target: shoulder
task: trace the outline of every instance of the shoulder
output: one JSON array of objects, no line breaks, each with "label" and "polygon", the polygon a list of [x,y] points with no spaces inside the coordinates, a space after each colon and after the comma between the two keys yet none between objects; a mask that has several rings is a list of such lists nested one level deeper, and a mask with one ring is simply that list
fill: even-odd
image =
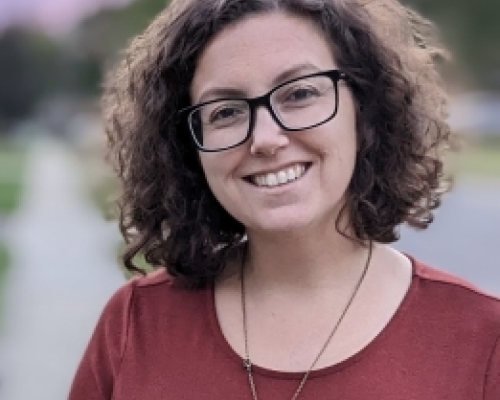
[{"label": "shoulder", "polygon": [[120,304],[128,304],[136,302],[139,299],[156,297],[160,294],[163,298],[179,295],[183,295],[187,296],[201,291],[197,290],[185,289],[176,284],[175,279],[169,274],[165,268],[159,268],[145,275],[137,275],[133,277],[125,283],[114,293],[109,302],[111,304],[119,303]]},{"label": "shoulder", "polygon": [[[131,312],[138,298],[143,297],[144,293],[149,288],[166,288],[162,292],[167,292],[168,288],[172,286],[173,279],[166,273],[164,269],[159,269],[144,276],[136,276],[132,278],[119,287],[107,302],[101,314],[100,321],[100,325],[103,325],[107,328],[104,330],[119,330],[123,335],[127,332]],[[156,291],[161,293],[161,289]]]},{"label": "shoulder", "polygon": [[121,315],[121,322],[128,325],[133,321],[156,320],[160,318],[172,318],[177,316],[179,312],[186,314],[197,312],[201,307],[205,307],[207,302],[207,296],[211,293],[210,289],[189,289],[183,288],[176,284],[174,279],[164,268],[160,268],[144,276],[135,276],[119,288],[110,299],[104,310],[105,319],[116,321],[117,315]]},{"label": "shoulder", "polygon": [[470,282],[453,274],[428,265],[422,262],[412,259],[415,290],[421,294],[421,297],[434,314],[442,316],[448,312],[452,312],[465,323],[473,325],[486,327],[500,335],[500,298],[492,294],[485,292]]},{"label": "shoulder", "polygon": [[[413,265],[413,278],[408,296],[411,300],[407,308],[412,334],[416,335],[413,344],[424,343],[435,355],[439,355],[441,359],[435,358],[436,362],[445,362],[452,366],[453,373],[458,377],[461,370],[465,380],[477,375],[484,392],[483,399],[499,399],[500,389],[498,377],[500,376],[500,297],[487,293],[468,281],[455,275],[409,257]],[[424,348],[420,345],[420,350],[424,352]]]},{"label": "shoulder", "polygon": [[484,291],[465,279],[451,273],[429,265],[423,262],[416,260],[412,260],[414,267],[414,275],[416,276],[422,281],[439,286],[443,289],[447,289],[455,292],[474,297],[481,301],[492,304],[495,307],[500,307],[500,297],[491,294]]},{"label": "shoulder", "polygon": [[146,275],[135,276],[122,285],[113,295],[110,299],[105,309],[112,308],[115,310],[118,308],[129,308],[133,299],[138,293],[143,292],[149,288],[154,288],[163,287],[166,289],[173,286],[173,280],[167,273],[164,268],[160,268]]}]

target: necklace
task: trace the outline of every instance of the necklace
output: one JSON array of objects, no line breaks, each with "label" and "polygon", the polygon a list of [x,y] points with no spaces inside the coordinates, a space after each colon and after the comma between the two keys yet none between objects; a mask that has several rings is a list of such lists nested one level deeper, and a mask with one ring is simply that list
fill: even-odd
[{"label": "necklace", "polygon": [[[293,395],[290,400],[296,400],[303,388],[308,378],[321,356],[322,356],[345,316],[353,301],[366,275],[372,256],[373,245],[370,241],[368,256],[362,273],[344,309],[329,335],[317,355],[308,369],[305,373]],[[252,371],[252,364],[249,353],[248,339],[247,322],[246,301],[245,294],[244,275],[242,270],[240,282],[241,282],[241,301],[243,320],[243,328],[245,347],[245,358],[243,361],[243,365],[247,372],[250,389],[253,400],[259,400],[257,393]]]}]

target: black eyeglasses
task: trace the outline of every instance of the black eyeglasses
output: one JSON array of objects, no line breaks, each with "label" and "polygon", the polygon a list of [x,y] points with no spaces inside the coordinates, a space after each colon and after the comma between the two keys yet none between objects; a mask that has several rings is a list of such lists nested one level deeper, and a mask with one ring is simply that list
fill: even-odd
[{"label": "black eyeglasses", "polygon": [[225,98],[209,101],[182,109],[178,112],[186,120],[195,143],[199,150],[207,152],[218,152],[236,147],[247,141],[251,136],[254,127],[256,110],[260,106],[264,106],[269,112],[276,123],[283,129],[289,131],[300,131],[314,128],[327,122],[335,117],[338,109],[338,81],[342,79],[347,80],[347,75],[339,70],[330,70],[299,77],[280,84],[264,95],[250,99],[240,98]]}]

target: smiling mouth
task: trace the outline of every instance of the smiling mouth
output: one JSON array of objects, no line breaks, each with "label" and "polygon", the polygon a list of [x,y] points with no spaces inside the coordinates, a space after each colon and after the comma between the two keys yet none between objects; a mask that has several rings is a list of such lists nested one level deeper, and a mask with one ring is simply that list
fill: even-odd
[{"label": "smiling mouth", "polygon": [[306,163],[298,163],[278,171],[263,174],[253,175],[249,176],[245,178],[250,183],[259,187],[274,187],[284,185],[291,182],[296,180],[302,177],[310,166],[310,164]]}]

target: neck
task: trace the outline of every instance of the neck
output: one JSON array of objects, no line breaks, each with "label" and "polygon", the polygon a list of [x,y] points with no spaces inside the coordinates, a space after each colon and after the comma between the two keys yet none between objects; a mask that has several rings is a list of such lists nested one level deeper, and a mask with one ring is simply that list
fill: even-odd
[{"label": "neck", "polygon": [[345,237],[335,230],[329,234],[313,235],[308,232],[275,234],[266,236],[249,233],[249,248],[245,272],[249,285],[258,287],[262,290],[280,288],[284,290],[288,288],[292,290],[315,290],[323,288],[329,289],[342,286],[353,281],[353,277],[358,276],[364,267],[368,253],[368,248]]}]

